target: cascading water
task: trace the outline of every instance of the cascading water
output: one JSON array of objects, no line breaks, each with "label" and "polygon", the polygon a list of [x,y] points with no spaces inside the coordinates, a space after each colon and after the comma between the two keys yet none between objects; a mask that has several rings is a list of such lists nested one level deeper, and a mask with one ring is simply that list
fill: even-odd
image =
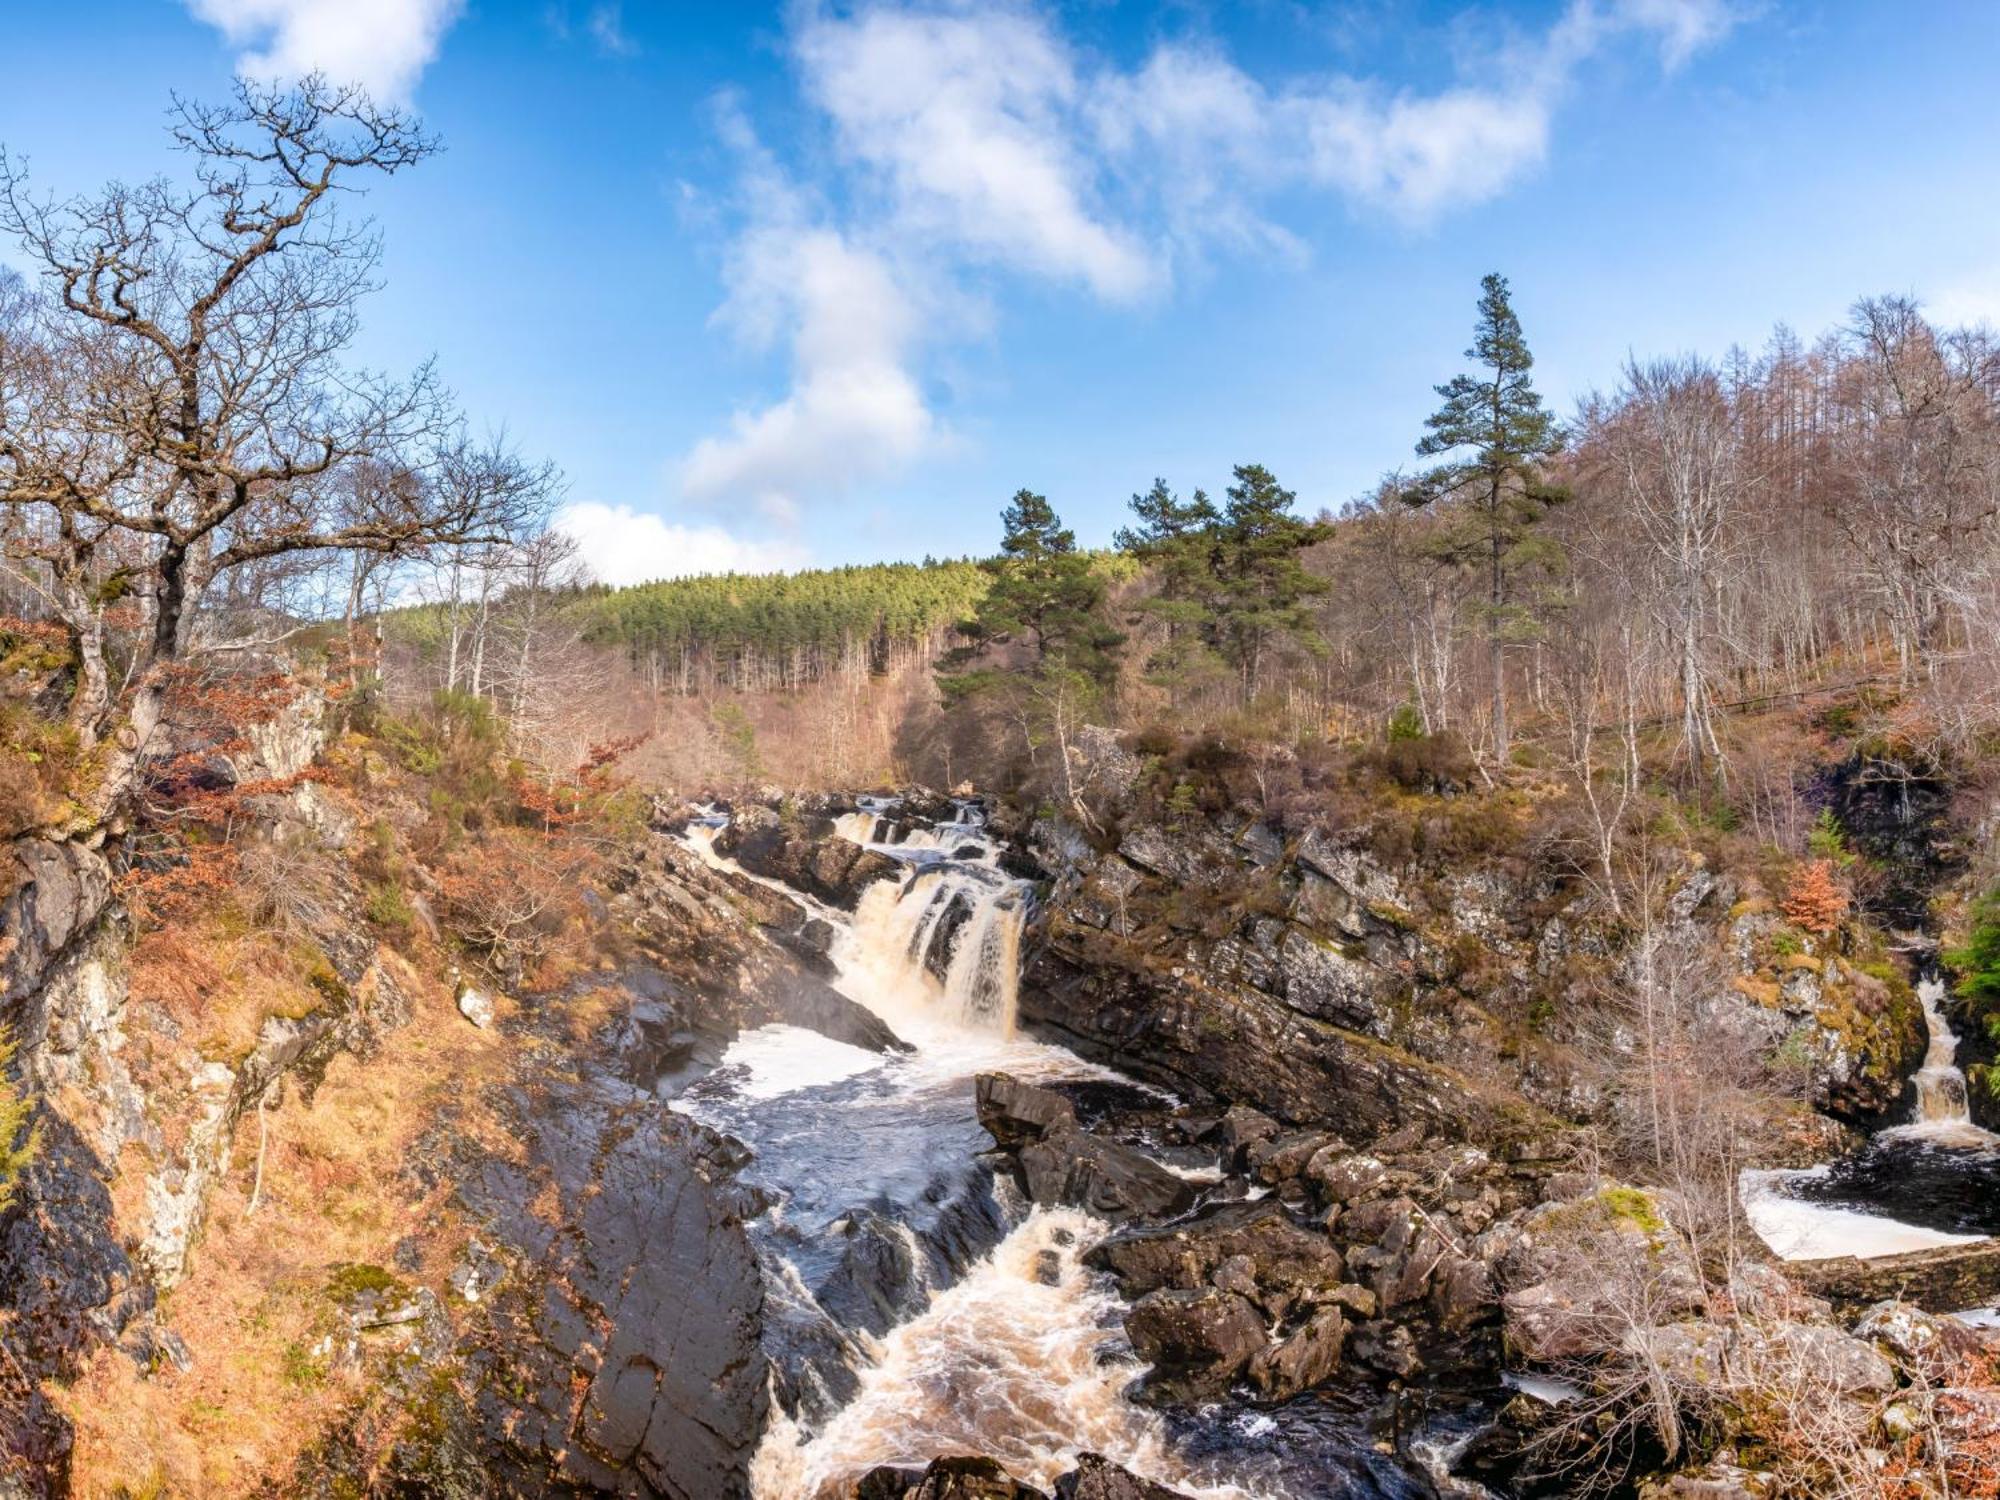
[{"label": "cascading water", "polygon": [[1917,1094],[1915,1119],[1909,1124],[1883,1133],[1908,1138],[1921,1138],[1976,1147],[1996,1145],[1996,1138],[1972,1125],[1969,1112],[1967,1079],[1956,1063],[1957,1040],[1940,1006],[1946,992],[1942,977],[1934,972],[1925,975],[1916,987],[1929,1035],[1925,1058],[1914,1078]]},{"label": "cascading water", "polygon": [[[1124,1399],[1123,1389],[1142,1372],[1126,1343],[1112,1285],[1078,1258],[1107,1228],[1077,1211],[1028,1209],[977,1158],[990,1144],[973,1111],[973,1076],[993,1069],[1040,1081],[1116,1078],[1062,1050],[1013,1035],[1021,940],[1033,890],[983,861],[951,857],[984,827],[977,810],[960,803],[950,823],[927,829],[899,819],[907,875],[869,887],[851,917],[768,881],[832,925],[837,987],[884,1018],[916,1050],[883,1057],[789,1026],[769,1026],[738,1036],[709,1074],[676,1089],[675,1105],[746,1143],[756,1156],[743,1175],[778,1200],[750,1229],[766,1264],[765,1326],[780,1370],[777,1408],[752,1470],[758,1500],[813,1500],[841,1493],[867,1468],[974,1451],[997,1457],[1022,1479],[1045,1486],[1087,1449],[1206,1500],[1283,1500],[1294,1495],[1256,1446],[1207,1435],[1196,1458],[1159,1416]],[[898,809],[885,801],[850,814],[842,829],[873,835]],[[688,830],[687,842],[713,864],[743,873],[713,850],[714,822],[706,818]]]},{"label": "cascading water", "polygon": [[2000,1138],[1971,1124],[1965,1075],[1956,1065],[1957,1040],[1944,1013],[1945,983],[1935,970],[1925,973],[1916,987],[1928,1030],[1927,1052],[1914,1080],[1916,1099],[1911,1121],[1880,1130],[1865,1147],[1844,1159],[1805,1170],[1745,1171],[1740,1185],[1745,1212],[1760,1235],[1782,1258],[1804,1260],[1846,1255],[1868,1258],[1979,1240],[2000,1233]]}]

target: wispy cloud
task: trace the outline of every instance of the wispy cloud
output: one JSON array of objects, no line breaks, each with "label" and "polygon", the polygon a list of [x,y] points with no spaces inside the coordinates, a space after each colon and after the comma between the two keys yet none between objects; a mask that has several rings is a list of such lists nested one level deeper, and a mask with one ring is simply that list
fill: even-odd
[{"label": "wispy cloud", "polygon": [[361,85],[381,103],[407,102],[423,70],[435,59],[444,36],[462,11],[463,0],[186,0],[193,15],[219,28],[230,45],[239,49],[237,68],[246,77],[287,82],[318,70],[339,83]]},{"label": "wispy cloud", "polygon": [[735,413],[726,432],[697,442],[680,467],[682,494],[696,502],[748,501],[773,521],[788,522],[804,496],[839,494],[858,481],[891,475],[919,456],[937,431],[911,367],[923,321],[916,301],[884,252],[830,225],[813,201],[796,189],[763,148],[733,105],[725,101],[718,113],[722,132],[742,163],[738,194],[746,225],[730,247],[724,270],[729,293],[715,320],[755,351],[785,346],[791,370],[790,393],[770,405]]},{"label": "wispy cloud", "polygon": [[798,29],[793,45],[809,97],[826,113],[844,156],[870,175],[902,230],[949,243],[964,253],[1085,286],[1102,297],[1126,300],[1154,286],[1157,272],[1139,235],[1117,223],[1094,201],[1092,144],[1076,130],[1083,91],[1071,51],[1043,16],[1002,6],[941,11],[877,5],[847,19],[819,13]]},{"label": "wispy cloud", "polygon": [[591,8],[587,20],[587,28],[592,40],[601,52],[608,56],[625,57],[636,55],[639,49],[636,42],[625,29],[622,6],[617,0],[606,0]]},{"label": "wispy cloud", "polygon": [[1304,193],[1333,194],[1367,215],[1418,229],[1504,193],[1546,161],[1561,101],[1589,60],[1628,37],[1651,42],[1669,71],[1724,35],[1739,18],[1731,0],[1573,0],[1551,28],[1477,59],[1479,80],[1419,91],[1339,73],[1265,81],[1213,45],[1162,42],[1137,68],[1121,69],[1081,52],[1060,29],[1057,14],[1024,0],[870,0],[848,7],[806,0],[794,11],[789,46],[804,95],[827,123],[833,175],[817,197],[795,188],[731,110],[723,124],[742,161],[741,228],[724,261],[730,295],[718,318],[756,347],[789,346],[791,388],[769,405],[735,413],[726,431],[699,442],[682,464],[683,492],[705,502],[739,498],[781,515],[806,500],[905,469],[941,439],[917,372],[937,312],[963,305],[976,278],[993,272],[1076,289],[1107,304],[1142,302],[1168,293],[1179,260],[1225,252],[1304,254],[1302,241],[1280,221],[1284,204]]},{"label": "wispy cloud", "polygon": [[806,559],[801,548],[789,543],[745,541],[718,525],[680,525],[624,505],[582,502],[567,506],[557,515],[555,525],[576,539],[581,556],[597,580],[616,586],[708,573],[773,571],[801,567]]}]

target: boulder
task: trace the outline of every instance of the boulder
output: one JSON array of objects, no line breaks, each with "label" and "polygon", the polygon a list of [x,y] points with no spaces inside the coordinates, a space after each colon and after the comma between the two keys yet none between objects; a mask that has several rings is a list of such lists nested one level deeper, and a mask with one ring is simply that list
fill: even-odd
[{"label": "boulder", "polygon": [[1339,1251],[1325,1235],[1294,1223],[1281,1205],[1267,1199],[1211,1207],[1189,1223],[1131,1228],[1112,1234],[1086,1254],[1087,1263],[1115,1274],[1128,1298],[1163,1289],[1190,1291],[1211,1284],[1227,1264],[1237,1278],[1246,1262],[1257,1300],[1274,1309],[1329,1299],[1345,1280],[1345,1269]]},{"label": "boulder", "polygon": [[1872,1343],[1823,1324],[1782,1323],[1772,1326],[1751,1326],[1743,1336],[1762,1344],[1767,1355],[1776,1356],[1791,1367],[1812,1370],[1817,1381],[1839,1395],[1854,1395],[1894,1391],[1898,1383],[1895,1367]]},{"label": "boulder", "polygon": [[1254,1306],[1242,1296],[1209,1287],[1194,1290],[1163,1289],[1149,1293],[1132,1306],[1126,1317],[1126,1330],[1139,1357],[1154,1367],[1148,1386],[1179,1399],[1219,1395],[1267,1345],[1265,1322]]},{"label": "boulder", "polygon": [[1252,1357],[1249,1367],[1249,1377],[1266,1401],[1282,1401],[1329,1380],[1338,1368],[1347,1331],[1346,1320],[1338,1306],[1327,1306],[1314,1311],[1303,1325],[1276,1344],[1267,1346]]},{"label": "boulder", "polygon": [[979,1123],[993,1138],[1000,1150],[1013,1150],[1040,1138],[1045,1131],[1059,1123],[1076,1124],[1075,1109],[1068,1099],[1054,1091],[1021,1082],[1006,1074],[979,1074],[975,1081],[975,1105]]},{"label": "boulder", "polygon": [[474,987],[461,983],[458,988],[456,999],[457,1007],[461,1015],[476,1027],[483,1029],[493,1026],[496,1012],[493,1000],[488,994]]},{"label": "boulder", "polygon": [[1951,1371],[1963,1362],[1984,1352],[1981,1340],[1972,1329],[1955,1318],[1935,1316],[1907,1302],[1885,1300],[1867,1308],[1853,1326],[1854,1336],[1873,1342],[1912,1377],[1935,1381],[1948,1379]]},{"label": "boulder", "polygon": [[863,1476],[854,1491],[855,1500],[1048,1500],[1043,1492],[1014,1480],[998,1462],[984,1456],[939,1458],[922,1471],[880,1465]]},{"label": "boulder", "polygon": [[1419,1371],[1423,1366],[1413,1336],[1405,1325],[1383,1319],[1360,1324],[1348,1347],[1359,1361],[1380,1373],[1404,1380]]},{"label": "boulder", "polygon": [[1053,1091],[1024,1084],[1004,1074],[986,1074],[975,1080],[976,1105],[981,1123],[1002,1150],[1011,1154],[1017,1177],[1031,1201],[1047,1206],[1072,1205],[1112,1218],[1166,1216],[1184,1211],[1193,1202],[1194,1188],[1135,1149],[1081,1129],[1071,1102]]},{"label": "boulder", "polygon": [[1023,1185],[1031,1201],[1047,1206],[1072,1205],[1111,1218],[1166,1216],[1181,1213],[1193,1203],[1194,1190],[1190,1184],[1129,1146],[1083,1131],[1072,1122],[1060,1123],[1015,1154]]},{"label": "boulder", "polygon": [[1274,1186],[1298,1177],[1310,1162],[1323,1151],[1343,1148],[1339,1138],[1323,1131],[1297,1131],[1282,1134],[1253,1143],[1246,1148],[1244,1160],[1251,1175],[1264,1184]]},{"label": "boulder", "polygon": [[1058,1479],[1055,1485],[1055,1500],[1187,1500],[1181,1492],[1140,1478],[1095,1453],[1085,1453],[1079,1456],[1076,1468]]}]

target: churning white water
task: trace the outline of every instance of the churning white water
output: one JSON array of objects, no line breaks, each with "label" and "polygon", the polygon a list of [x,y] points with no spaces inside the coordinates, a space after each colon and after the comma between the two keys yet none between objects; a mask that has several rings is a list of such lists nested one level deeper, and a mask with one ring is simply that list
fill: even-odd
[{"label": "churning white water", "polygon": [[[834,1321],[819,1303],[839,1277],[858,1212],[879,1223],[918,1267],[919,1303],[883,1334],[843,1326],[838,1341],[857,1380],[845,1402],[817,1419],[777,1408],[752,1466],[757,1500],[817,1500],[842,1493],[879,1463],[921,1465],[942,1454],[979,1453],[999,1459],[1020,1479],[1046,1487],[1085,1451],[1098,1451],[1136,1473],[1211,1500],[1283,1500],[1282,1488],[1229,1483],[1227,1457],[1184,1461],[1159,1416],[1126,1400],[1122,1391],[1143,1372],[1126,1343],[1113,1284],[1079,1259],[1107,1226],[1076,1210],[998,1210],[1019,1222],[939,1291],[925,1268],[954,1184],[985,1171],[975,1156],[990,1144],[974,1118],[973,1077],[1001,1070],[1027,1080],[1116,1079],[1116,1074],[1014,1033],[1020,950],[1030,888],[987,864],[941,854],[905,858],[908,874],[870,886],[852,916],[753,875],[832,924],[836,988],[882,1017],[915,1051],[874,1055],[793,1026],[770,1025],[737,1036],[712,1073],[683,1091],[674,1105],[746,1142],[757,1155],[748,1173],[782,1200],[753,1231],[777,1267],[767,1272],[767,1296],[798,1321]],[[928,848],[949,851],[980,827],[963,807]],[[712,849],[714,826],[696,825],[686,841],[716,867],[747,874]],[[894,806],[882,803],[851,815],[842,830],[873,835]]]},{"label": "churning white water", "polygon": [[818,1433],[808,1436],[787,1420],[774,1425],[756,1456],[751,1481],[759,1500],[830,1500],[848,1492],[858,1474],[883,1463],[920,1467],[942,1454],[977,1453],[996,1458],[1017,1478],[1045,1489],[1085,1451],[1099,1452],[1133,1471],[1213,1500],[1244,1500],[1251,1493],[1230,1484],[1203,1484],[1174,1453],[1161,1419],[1128,1403],[1122,1389],[1142,1372],[1118,1333],[1120,1306],[1103,1278],[1081,1265],[1078,1257],[1108,1226],[1075,1209],[1037,1209],[961,1281],[934,1296],[927,1310],[881,1339],[859,1394]]}]

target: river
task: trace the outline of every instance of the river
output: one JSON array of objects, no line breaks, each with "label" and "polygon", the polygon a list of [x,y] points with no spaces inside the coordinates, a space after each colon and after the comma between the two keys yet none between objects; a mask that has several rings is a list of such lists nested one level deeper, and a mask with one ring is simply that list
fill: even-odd
[{"label": "river", "polygon": [[[885,799],[841,820],[840,834],[898,857],[906,874],[870,886],[851,916],[769,880],[760,880],[831,924],[836,987],[886,1020],[914,1050],[885,1057],[791,1026],[768,1026],[739,1035],[711,1070],[662,1081],[676,1107],[745,1143],[755,1155],[742,1176],[776,1201],[750,1229],[765,1267],[767,1335],[780,1398],[751,1473],[758,1500],[832,1500],[875,1464],[921,1465],[942,1454],[977,1453],[1000,1459],[1018,1479],[1046,1488],[1086,1450],[1203,1500],[1298,1500],[1324,1495],[1411,1497],[1437,1493],[1410,1465],[1366,1438],[1367,1401],[1306,1399],[1273,1413],[1227,1404],[1169,1418],[1125,1396],[1143,1370],[1125,1340],[1116,1285],[1079,1258],[1110,1226],[1074,1209],[1031,1208],[979,1158],[992,1145],[974,1115],[974,1076],[1000,1070],[1025,1080],[1139,1087],[1014,1029],[1020,943],[1033,888],[1002,873],[975,804],[960,803],[951,820],[924,827],[899,818]],[[1448,1419],[1410,1445],[1417,1463],[1449,1451],[1459,1433]],[[692,825],[686,839],[707,861],[743,875],[711,847],[720,814]]]}]

